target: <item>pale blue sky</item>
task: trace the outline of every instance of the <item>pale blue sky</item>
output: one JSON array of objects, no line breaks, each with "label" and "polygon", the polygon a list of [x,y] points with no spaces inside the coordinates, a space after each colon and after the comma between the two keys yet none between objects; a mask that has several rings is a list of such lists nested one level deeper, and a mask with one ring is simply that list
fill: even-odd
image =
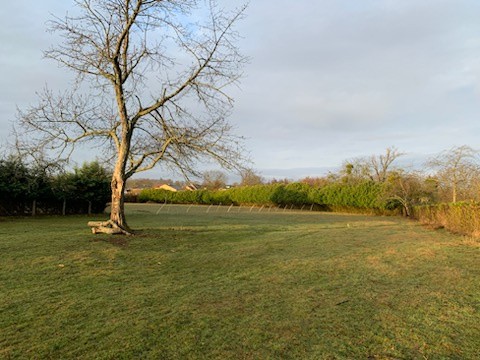
[{"label": "pale blue sky", "polygon": [[[424,158],[456,145],[467,145],[476,148],[480,131],[480,6],[479,0],[315,0],[251,0],[246,19],[239,26],[243,38],[241,45],[244,53],[251,57],[240,91],[235,90],[236,108],[231,120],[239,133],[247,138],[246,144],[257,167],[265,176],[294,177],[320,174],[323,168],[338,167],[344,159],[381,153],[391,145],[408,154],[404,161]],[[44,30],[50,13],[61,15],[72,5],[70,0],[17,0],[4,3],[0,13],[0,79],[0,140],[3,144],[8,136],[17,106],[22,107],[35,102],[35,93],[47,83],[51,89],[66,87],[69,75],[54,63],[42,59],[42,52],[57,40]],[[218,1],[227,7],[238,6],[237,0]]]}]

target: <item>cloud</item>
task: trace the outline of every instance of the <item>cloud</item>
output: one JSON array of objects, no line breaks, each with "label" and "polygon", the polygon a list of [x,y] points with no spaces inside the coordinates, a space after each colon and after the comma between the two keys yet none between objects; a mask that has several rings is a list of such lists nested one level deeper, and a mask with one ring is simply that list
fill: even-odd
[{"label": "cloud", "polygon": [[[415,153],[432,153],[460,144],[475,145],[479,131],[480,100],[480,23],[477,18],[480,8],[478,0],[365,0],[359,1],[325,0],[312,1],[263,0],[250,2],[246,19],[237,26],[242,36],[241,47],[252,59],[246,69],[241,91],[232,90],[236,101],[236,109],[231,119],[240,134],[244,136],[258,167],[266,169],[327,167],[339,165],[344,158],[381,153],[386,147],[394,145],[403,151]],[[67,85],[65,71],[41,59],[41,51],[57,40],[44,32],[48,13],[63,14],[70,5],[61,0],[45,0],[40,3],[23,0],[5,3],[0,19],[4,25],[0,31],[0,50],[9,56],[0,58],[0,73],[4,86],[0,89],[2,128],[6,117],[15,110],[15,104],[23,105],[35,100],[34,92],[41,89],[46,81],[54,88]],[[220,3],[230,8],[238,7],[238,1],[228,0]]]},{"label": "cloud", "polygon": [[[480,42],[478,35],[480,26],[474,14],[480,10],[480,3],[472,1],[379,1],[345,2],[344,1],[320,1],[276,2],[274,7],[270,1],[250,3],[250,15],[242,29],[245,33],[245,46],[252,60],[238,100],[241,116],[235,117],[244,133],[249,133],[255,156],[263,164],[274,164],[314,161],[312,152],[330,153],[332,158],[348,157],[351,152],[360,154],[377,153],[397,142],[408,148],[435,149],[453,142],[472,140],[464,134],[472,120],[480,115],[478,100]],[[453,122],[459,123],[455,139],[446,139],[442,134],[447,133]]]}]

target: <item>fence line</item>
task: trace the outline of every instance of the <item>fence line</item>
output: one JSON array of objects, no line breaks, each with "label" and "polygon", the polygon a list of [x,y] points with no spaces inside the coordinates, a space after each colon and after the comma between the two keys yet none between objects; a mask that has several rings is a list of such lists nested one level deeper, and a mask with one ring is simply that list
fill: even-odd
[{"label": "fence line", "polygon": [[[241,206],[243,205],[236,206],[232,204],[228,205],[214,205],[178,204],[173,204],[163,203],[154,211],[157,216],[163,213],[177,214],[186,213],[194,214],[201,212],[209,214],[230,214],[235,207],[238,210],[234,213],[243,213],[247,214],[254,213],[279,213],[298,212],[307,213],[314,212],[314,206],[303,205],[296,208],[292,205],[277,206],[273,205],[251,206]],[[137,206],[149,206],[149,204],[140,204],[136,203]],[[156,205],[152,204],[150,206],[154,207]]]}]

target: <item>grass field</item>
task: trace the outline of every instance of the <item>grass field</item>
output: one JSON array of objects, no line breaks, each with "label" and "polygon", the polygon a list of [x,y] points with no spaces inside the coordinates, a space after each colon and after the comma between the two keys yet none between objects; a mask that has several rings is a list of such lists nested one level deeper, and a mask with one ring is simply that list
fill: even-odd
[{"label": "grass field", "polygon": [[416,223],[397,218],[281,211],[219,208],[147,205],[128,205],[130,226],[143,230],[135,237],[91,235],[86,225],[87,217],[0,219],[0,358],[82,359],[480,359],[480,248],[478,243],[446,232],[425,229]]}]

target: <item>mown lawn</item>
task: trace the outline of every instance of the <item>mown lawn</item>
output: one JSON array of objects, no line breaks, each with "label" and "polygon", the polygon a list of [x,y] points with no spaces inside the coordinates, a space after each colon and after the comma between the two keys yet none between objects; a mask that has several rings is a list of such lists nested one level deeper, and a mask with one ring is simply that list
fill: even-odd
[{"label": "mown lawn", "polygon": [[416,223],[397,218],[313,213],[267,212],[221,208],[144,205],[130,205],[130,225],[144,230],[135,237],[89,235],[85,217],[21,219],[0,219],[0,358],[82,359],[480,359],[480,243],[441,231],[427,230]]}]

